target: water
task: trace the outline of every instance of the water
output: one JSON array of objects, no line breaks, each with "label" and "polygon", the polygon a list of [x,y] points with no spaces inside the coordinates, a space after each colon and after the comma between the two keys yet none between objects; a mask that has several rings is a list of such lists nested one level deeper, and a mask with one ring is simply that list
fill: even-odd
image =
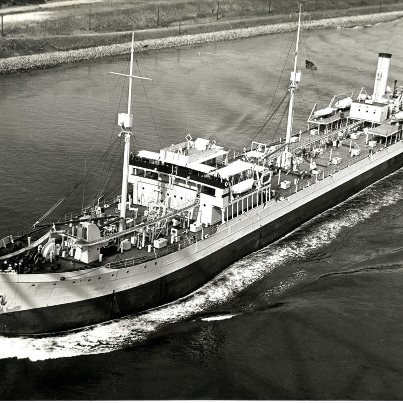
[{"label": "water", "polygon": [[[403,173],[402,169],[338,207],[323,214],[280,241],[237,262],[191,296],[152,311],[67,335],[44,338],[0,338],[0,395],[3,399],[401,399],[402,354],[401,323],[403,260],[402,236],[403,232]],[[114,137],[113,118],[123,89],[121,80],[104,72],[125,70],[126,61],[113,59],[9,77],[0,79],[0,168],[2,183],[0,220],[3,229],[34,221],[83,175],[85,164],[98,184],[100,173],[91,168]],[[142,55],[138,58],[141,73],[156,79],[146,84],[136,83],[135,111],[138,123],[136,147],[156,149],[182,140],[186,133],[209,136],[225,143],[242,147],[259,131],[276,89],[279,73],[271,73],[275,65],[281,69],[284,63],[282,56],[291,40],[289,34]],[[403,23],[399,21],[365,29],[325,31],[305,33],[302,55],[319,66],[315,74],[304,70],[295,120],[301,123],[313,102],[326,102],[331,94],[366,85],[371,89],[377,51],[393,53],[390,77],[403,80],[402,44],[396,39],[403,33]],[[283,127],[285,122],[274,121],[262,134],[261,138],[273,138],[277,126]],[[275,98],[280,98],[288,80],[288,64]],[[111,189],[119,182],[119,172],[112,169]],[[86,201],[93,190],[89,183],[84,192]],[[75,203],[82,205],[81,189]]]}]

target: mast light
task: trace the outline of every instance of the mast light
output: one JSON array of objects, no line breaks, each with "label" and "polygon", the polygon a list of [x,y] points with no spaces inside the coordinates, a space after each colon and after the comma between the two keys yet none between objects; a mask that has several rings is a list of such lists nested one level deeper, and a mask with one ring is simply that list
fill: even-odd
[{"label": "mast light", "polygon": [[123,128],[123,130],[127,129],[131,129],[133,126],[133,115],[131,114],[123,113],[119,113],[118,116],[118,125]]},{"label": "mast light", "polygon": [[299,83],[301,80],[301,70],[299,70],[295,72],[293,70],[291,73],[290,78],[291,82],[295,83]]}]

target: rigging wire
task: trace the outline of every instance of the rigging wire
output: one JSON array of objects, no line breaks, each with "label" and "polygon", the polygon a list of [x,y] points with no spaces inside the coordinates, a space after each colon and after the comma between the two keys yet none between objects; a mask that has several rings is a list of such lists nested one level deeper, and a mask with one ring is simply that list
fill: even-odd
[{"label": "rigging wire", "polygon": [[[120,138],[113,139],[116,128],[112,127],[108,146],[97,162],[90,167],[85,173],[83,178],[76,183],[70,191],[68,191],[64,198],[59,200],[46,214],[47,214],[45,218],[51,214],[58,207],[65,201],[72,196],[77,189],[83,184],[83,197],[85,190],[85,185],[90,177],[92,177],[92,172],[98,171],[106,171],[107,175],[101,176],[99,183],[103,189],[103,185],[108,177],[108,173],[112,171],[112,166],[107,167],[107,161],[112,153],[112,165],[116,158],[117,150],[121,143]],[[116,117],[121,106],[125,88],[124,82],[121,87],[120,96],[117,108],[115,114]],[[65,215],[70,208],[68,205],[63,211],[62,216]],[[77,199],[77,195],[70,200],[70,205]],[[107,107],[105,108],[101,120],[105,117]],[[113,91],[116,91],[118,84],[116,84]],[[37,222],[43,220],[42,216]],[[125,71],[128,72],[128,64]],[[100,195],[96,191],[95,196]],[[84,204],[84,197],[81,203]],[[116,167],[114,167],[114,172],[116,172]],[[100,127],[98,123],[97,128]],[[108,104],[109,107],[110,102]]]},{"label": "rigging wire", "polygon": [[110,182],[111,182],[112,178],[114,178],[117,171],[119,167],[121,167],[120,161],[120,157],[121,153],[120,150],[122,142],[121,138],[120,140],[117,149],[113,158],[110,165],[110,170],[108,171],[108,175],[109,176],[105,175],[105,180],[102,187],[101,192],[104,193],[108,187]]},{"label": "rigging wire", "polygon": [[117,193],[121,186],[120,182],[119,184],[108,193],[105,195],[104,196],[104,200],[109,200],[112,196],[116,196]]},{"label": "rigging wire", "polygon": [[302,91],[301,89],[298,91],[296,91],[297,96],[299,99],[299,101],[302,106],[303,112],[305,116],[309,116],[308,115],[310,112],[310,110],[305,101],[302,95]]},{"label": "rigging wire", "polygon": [[119,161],[120,150],[122,142],[122,137],[117,137],[115,144],[114,150],[111,150],[110,157],[110,161],[105,171],[105,174],[101,176],[99,181],[95,195],[94,200],[99,198],[102,194],[106,188],[106,185],[110,180],[113,174],[116,170],[116,167]]},{"label": "rigging wire", "polygon": [[321,105],[322,105],[322,100],[320,96],[320,92],[317,82],[314,71],[312,70],[311,69],[311,74],[313,79],[317,94],[317,96]]},{"label": "rigging wire", "polygon": [[[155,132],[157,136],[160,147],[162,148],[162,143],[160,138],[152,111],[149,101],[148,96],[143,80],[140,80],[142,84],[148,107],[150,112],[151,118],[154,126]],[[139,65],[137,60],[136,59],[136,63],[139,73],[140,77],[142,75],[140,69]]]},{"label": "rigging wire", "polygon": [[276,98],[277,92],[279,88],[281,79],[283,76],[285,70],[289,55],[291,51],[294,40],[297,34],[293,33],[290,40],[288,47],[288,51],[287,53],[282,67],[280,76],[278,81],[270,104],[264,121],[261,126],[257,133],[253,136],[252,141],[257,137],[259,141],[262,137],[263,131],[267,125],[274,115],[278,110],[288,93],[288,88],[285,93],[282,97],[279,103],[276,107],[273,112],[270,112],[274,102]]},{"label": "rigging wire", "polygon": [[[269,73],[263,84],[259,93],[265,95],[263,91],[264,89],[271,79],[273,75],[276,70],[281,58],[279,57],[276,62],[274,66]],[[275,98],[276,92],[275,93],[272,98],[266,115],[265,120],[270,112],[270,108],[271,108]],[[248,110],[245,114],[247,117],[250,113],[255,107],[254,105],[250,105],[249,109]],[[293,36],[291,36],[290,43],[291,45],[293,41]],[[278,87],[277,85],[276,90],[277,92]]]},{"label": "rigging wire", "polygon": [[289,98],[287,104],[286,102],[286,107],[284,109],[279,121],[275,130],[277,134],[279,132],[281,124],[282,124],[284,117],[286,114],[287,113],[290,101],[290,99]]},{"label": "rigging wire", "polygon": [[[108,179],[104,186],[103,191],[102,193],[106,192],[109,187],[112,180],[114,178],[117,176],[117,172],[120,167],[120,163],[119,165],[120,159],[117,159],[113,169],[110,174]],[[119,188],[121,185],[120,181],[119,184],[116,188]]]},{"label": "rigging wire", "polygon": [[[306,40],[302,44],[303,49],[304,49],[306,54],[310,56],[310,49],[314,48],[313,44],[313,40],[311,35],[310,37],[308,33],[307,36]],[[311,73],[315,88],[317,96],[318,99],[320,104],[322,105],[322,100],[320,94],[320,90],[317,82],[315,70],[310,69],[310,73]]]},{"label": "rigging wire", "polygon": [[266,119],[261,126],[257,133],[251,138],[250,142],[255,140],[257,137],[259,141],[262,136],[262,134],[267,125],[269,124],[276,114],[287,97],[288,95],[288,90],[285,90],[281,98],[276,106],[269,116]]}]

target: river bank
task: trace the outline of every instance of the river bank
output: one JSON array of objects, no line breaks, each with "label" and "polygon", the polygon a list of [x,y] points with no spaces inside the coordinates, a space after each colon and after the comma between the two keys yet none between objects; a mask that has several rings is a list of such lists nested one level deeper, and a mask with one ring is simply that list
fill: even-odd
[{"label": "river bank", "polygon": [[[20,56],[0,59],[0,74],[7,74],[38,69],[54,67],[63,64],[75,63],[80,61],[127,54],[130,48],[130,42],[121,43],[70,50]],[[135,42],[135,52],[137,53],[145,51],[176,47],[193,46],[204,43],[231,40],[291,31],[296,29],[295,21],[268,25],[261,25],[245,28],[230,29],[213,32],[171,36],[149,39],[140,39]],[[378,23],[391,21],[403,17],[403,10],[391,12],[321,19],[302,22],[302,28],[308,30],[338,28],[358,26],[371,26]],[[129,36],[130,32],[119,33],[119,36],[125,35]],[[186,33],[186,25],[182,28]],[[113,41],[113,33],[110,37]]]}]

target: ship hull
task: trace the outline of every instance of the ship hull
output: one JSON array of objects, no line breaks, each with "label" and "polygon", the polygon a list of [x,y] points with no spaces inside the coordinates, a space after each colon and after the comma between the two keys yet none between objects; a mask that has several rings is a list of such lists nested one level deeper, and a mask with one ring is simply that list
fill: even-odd
[{"label": "ship hull", "polygon": [[356,177],[351,179],[316,198],[231,243],[211,254],[178,270],[154,280],[130,289],[91,299],[65,304],[1,314],[0,323],[0,333],[8,335],[54,333],[83,327],[111,320],[146,310],[181,298],[203,285],[231,264],[245,256],[275,241],[319,214],[340,203],[375,182],[395,171],[403,166],[403,159],[400,153]]}]

